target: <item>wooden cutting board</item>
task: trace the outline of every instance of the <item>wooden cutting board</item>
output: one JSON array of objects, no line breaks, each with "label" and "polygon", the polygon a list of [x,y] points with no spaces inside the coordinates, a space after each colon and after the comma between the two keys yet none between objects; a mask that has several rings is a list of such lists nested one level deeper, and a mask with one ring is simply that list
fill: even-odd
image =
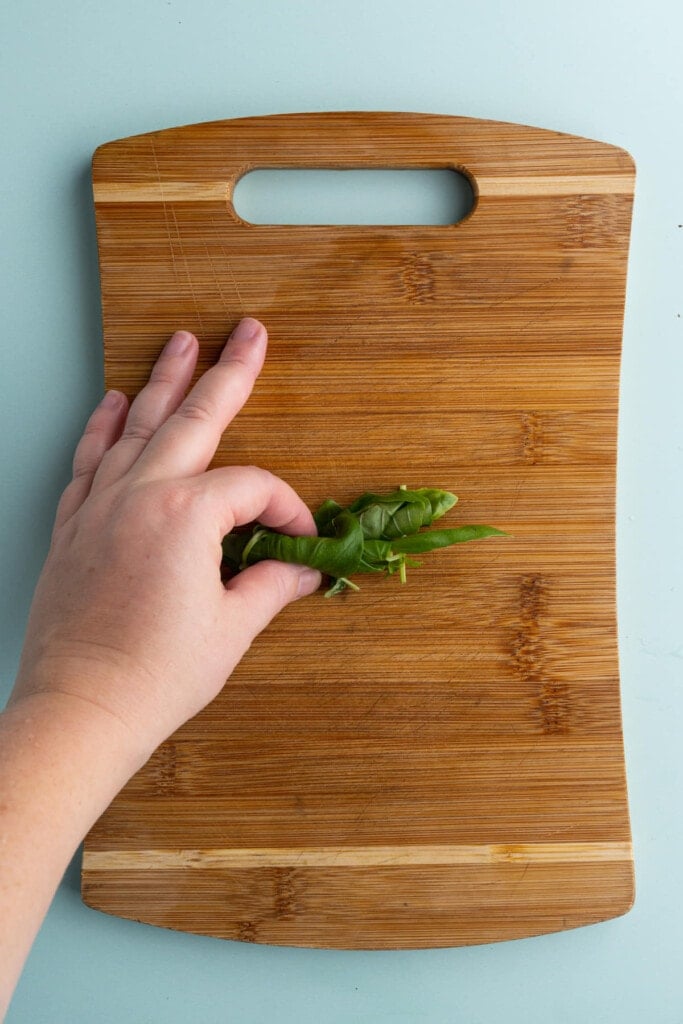
[{"label": "wooden cutting board", "polygon": [[[619,365],[634,169],[631,157],[620,148],[552,131],[459,117],[382,113],[335,113],[260,117],[195,125],[119,140],[97,150],[93,173],[102,285],[107,386],[137,393],[169,333],[184,326],[201,338],[201,372],[215,360],[229,331],[244,313],[264,320],[270,332],[270,354],[253,396],[217,452],[216,464],[258,462],[287,479],[312,507],[329,495],[344,503],[363,491],[429,485],[456,491],[462,500],[443,525],[486,521],[514,535],[433,553],[403,588],[397,579],[362,579],[362,592],[326,601],[320,593],[287,609],[258,640],[216,701],[165,743],[111,805],[85,842],[82,896],[91,907],[151,924],[253,942],[355,948],[404,948],[479,943],[566,929],[623,914],[632,904],[634,886],[621,727],[615,606],[615,464]],[[477,201],[470,217],[455,226],[254,226],[236,216],[230,197],[241,174],[265,167],[458,168],[471,179]]]}]

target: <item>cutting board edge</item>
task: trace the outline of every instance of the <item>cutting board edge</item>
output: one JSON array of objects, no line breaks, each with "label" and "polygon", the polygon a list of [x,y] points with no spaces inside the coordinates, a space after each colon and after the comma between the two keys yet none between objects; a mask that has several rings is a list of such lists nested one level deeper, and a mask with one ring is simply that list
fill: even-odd
[{"label": "cutting board edge", "polygon": [[[457,122],[481,127],[506,129],[501,134],[501,142],[493,147],[492,163],[496,165],[515,142],[513,130],[519,132],[520,141],[527,141],[526,156],[516,164],[521,175],[533,175],[533,186],[538,194],[539,184],[534,172],[537,166],[535,162],[537,155],[542,162],[543,149],[551,149],[553,139],[563,144],[559,147],[564,152],[571,149],[567,144],[567,139],[574,143],[579,157],[587,156],[599,164],[601,169],[595,177],[612,173],[612,167],[620,174],[622,169],[619,162],[622,158],[619,154],[624,154],[631,166],[634,178],[631,178],[628,167],[623,175],[623,187],[613,189],[611,181],[602,192],[596,191],[597,195],[613,193],[622,197],[619,201],[621,211],[625,208],[624,197],[630,191],[635,175],[635,164],[632,157],[624,150],[606,143],[597,143],[580,137],[543,129],[534,129],[521,125],[514,125],[496,121],[484,121],[474,118],[465,118],[446,115],[430,115],[410,114],[406,115],[363,112],[356,114],[339,111],[329,115],[309,114],[264,115],[254,118],[227,119],[223,121],[205,122],[206,125],[222,125],[234,127],[258,127],[252,137],[257,138],[258,144],[255,150],[250,150],[250,156],[267,153],[268,132],[263,130],[279,126],[283,129],[290,126],[294,127],[295,123],[308,130],[321,123],[322,118],[328,117],[335,119],[338,124],[344,124],[344,118],[363,120],[367,123],[360,126],[355,140],[362,144],[355,147],[356,161],[351,166],[367,166],[359,155],[365,143],[368,123],[379,125],[383,122],[387,125],[387,133],[391,135],[390,121],[392,117],[397,128],[401,123],[405,129],[413,123],[425,122],[430,119],[436,124],[443,124],[442,129],[433,132],[435,139],[446,140],[442,150],[449,153],[450,135],[447,127]],[[562,196],[569,194],[577,198],[578,206],[570,208],[568,216],[576,234],[582,241],[586,233],[588,243],[600,248],[605,240],[598,229],[597,236],[591,237],[591,231],[595,229],[591,195],[585,196],[584,192],[590,193],[590,180],[580,175],[576,178],[567,177],[567,181],[571,181],[571,189],[569,193],[561,190],[567,187],[565,182],[560,188],[555,180],[555,176],[572,175],[571,166],[563,155],[556,165],[548,164],[548,179],[545,184],[551,179],[551,195]],[[593,912],[588,919],[570,926],[577,927],[623,915],[631,909],[635,896],[634,870],[631,862],[630,872],[632,881],[630,888],[626,883],[628,879],[628,870],[625,861],[620,873],[615,869],[612,879],[620,878],[620,884],[612,891],[610,913],[603,913],[607,901],[601,897],[595,900],[592,905]],[[528,599],[522,608],[522,620],[519,645],[518,658],[525,671],[534,659],[537,643],[534,606],[538,603],[537,598],[527,595]],[[126,147],[132,140],[143,138],[153,138],[158,141],[160,136],[164,136],[165,143],[175,140],[184,145],[183,133],[196,129],[198,125],[189,125],[171,129],[146,133],[104,144],[98,150],[93,158],[94,172],[97,161],[97,153],[116,152],[116,159],[111,165],[122,164],[121,157],[127,158],[128,154]],[[430,307],[420,308],[420,301],[424,298],[425,284],[425,268],[420,265],[416,266],[410,262],[403,270],[408,279],[404,289],[410,300],[417,303],[416,313],[427,313]],[[167,193],[168,178],[172,176],[171,171],[172,163],[162,163],[162,174],[157,170],[159,181],[157,186],[154,174],[154,162],[150,163],[150,155],[143,154],[145,162],[143,179],[154,179],[155,187],[158,191],[163,179],[163,189],[160,200],[158,195],[155,200],[165,211],[167,203],[170,210],[169,217],[174,216],[173,198]],[[308,941],[296,942],[278,942],[272,939],[268,940],[269,945],[297,945],[312,948],[427,948],[426,945],[407,945],[401,946],[384,944],[373,946],[345,945],[341,935],[339,942],[314,944]],[[142,918],[116,910],[94,905],[92,888],[84,902],[91,907],[134,920],[144,920]],[[504,938],[530,937],[564,929],[553,927],[540,930],[535,925],[533,931],[529,931],[529,923],[527,919],[527,929],[516,934]],[[586,904],[587,894],[578,892],[577,909],[571,912],[571,916],[574,921]],[[181,238],[179,230],[176,236],[171,235],[169,230],[168,238],[171,256],[177,255],[174,248],[177,238]],[[378,167],[380,157],[377,151],[371,148],[368,163]],[[198,934],[217,934],[203,929],[195,929],[182,925],[173,930],[194,931]],[[301,158],[298,153],[299,140],[295,139],[291,142],[296,151],[293,160],[301,166]],[[445,948],[453,944],[447,941],[439,941],[438,944],[429,943],[431,948]],[[480,944],[484,942],[499,941],[486,938],[479,938],[462,944]],[[625,779],[625,762],[622,737],[621,750],[621,771]],[[190,174],[185,181],[194,186],[199,179],[199,175]],[[130,904],[136,912],[139,908],[136,902],[134,893],[129,893]],[[108,214],[112,208],[108,206],[110,200],[104,198],[102,208]],[[160,922],[152,921],[147,914],[145,922],[162,927],[168,927]],[[128,199],[119,197],[119,208],[125,210]],[[618,229],[623,232],[623,216],[614,231],[618,234]],[[557,882],[559,895],[564,896],[561,890],[562,879],[558,876]],[[184,200],[184,194],[179,190],[179,210]],[[621,313],[621,327],[622,331],[625,311],[622,306]],[[342,161],[345,155],[341,154],[339,166],[350,166]],[[149,201],[149,195],[145,192],[143,196],[143,204]],[[165,145],[159,145],[160,154],[166,153]],[[88,889],[87,873],[83,883],[84,889]],[[542,905],[538,915],[541,919],[545,913]],[[423,134],[423,139],[429,139],[429,129]],[[623,738],[623,730],[620,713],[620,734]],[[558,700],[551,694],[553,708]],[[592,875],[589,879],[594,886],[596,875]],[[534,447],[535,441],[532,430],[531,447]],[[535,894],[537,900],[541,898],[542,891]],[[528,316],[535,315],[535,310],[531,308]],[[533,871],[526,881],[527,887],[532,877]],[[125,179],[129,177],[128,168],[125,168]],[[112,907],[116,902],[116,895],[113,900],[109,901]],[[598,212],[599,214],[602,200],[598,200]],[[491,179],[500,185],[502,179]],[[316,166],[309,158],[308,166]],[[177,184],[181,186],[185,183],[181,179]],[[503,189],[503,197],[510,194]],[[159,214],[159,222],[163,229],[163,223]],[[559,912],[556,908],[553,912],[556,917]],[[136,206],[133,211],[145,208]],[[614,529],[613,516],[610,528]],[[563,170],[556,170],[561,163]],[[328,146],[331,134],[327,134]],[[525,158],[527,162],[525,166],[521,166]],[[429,286],[427,289],[427,299],[429,299]],[[112,147],[121,147],[119,152]],[[506,174],[508,170],[504,169],[501,173]],[[435,161],[433,154],[429,159]],[[204,170],[200,166],[199,174]],[[206,140],[207,134],[201,137]],[[244,940],[250,941],[247,935]],[[495,176],[495,168],[491,173]],[[217,176],[222,179],[222,173]],[[187,274],[189,279],[190,274],[188,269]],[[149,149],[154,150],[153,144]],[[539,169],[538,174],[544,173]],[[430,280],[428,276],[427,287]],[[617,906],[622,909],[615,910]],[[259,938],[260,942],[266,941]],[[208,274],[206,280],[210,280]],[[282,135],[287,133],[283,130]],[[506,182],[502,184],[507,187]],[[616,600],[616,590],[614,596]]]},{"label": "cutting board edge", "polygon": [[153,915],[133,915],[113,906],[111,902],[97,898],[90,890],[91,878],[98,873],[81,870],[81,897],[84,904],[94,911],[153,927],[171,931],[241,942],[252,945],[288,948],[351,951],[417,951],[423,949],[453,949],[487,945],[553,935],[615,920],[625,916],[633,909],[636,899],[635,864],[632,858],[624,863],[628,870],[628,887],[622,897],[609,909],[583,915],[573,915],[576,919],[569,924],[560,923],[544,927],[511,929],[505,935],[490,937],[420,942],[414,939],[379,942],[347,941],[297,941],[292,937],[282,941],[272,937],[260,938],[247,928],[244,934],[226,934],[217,930],[200,929],[184,926],[176,927],[154,919]]},{"label": "cutting board edge", "polygon": [[629,150],[619,145],[590,137],[538,126],[505,121],[494,118],[480,118],[457,114],[423,113],[417,111],[363,110],[347,110],[319,112],[307,111],[264,114],[231,118],[218,118],[205,121],[169,126],[105,141],[97,146],[93,153],[91,162],[93,178],[97,178],[99,160],[116,148],[141,140],[157,137],[163,134],[170,138],[171,133],[177,138],[198,128],[243,127],[272,127],[276,120],[283,126],[324,118],[331,125],[336,121],[343,123],[344,119],[364,118],[369,121],[380,121],[393,118],[406,124],[411,121],[430,122],[435,125],[451,122],[453,126],[458,124],[471,126],[478,125],[510,131],[532,132],[558,139],[602,147],[625,161],[622,173],[631,172],[635,180],[637,169],[636,160]]}]

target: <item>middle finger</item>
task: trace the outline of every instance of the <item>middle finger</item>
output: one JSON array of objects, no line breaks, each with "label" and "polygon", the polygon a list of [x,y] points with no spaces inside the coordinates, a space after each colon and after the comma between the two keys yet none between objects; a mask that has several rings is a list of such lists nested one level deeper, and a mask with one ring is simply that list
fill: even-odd
[{"label": "middle finger", "polygon": [[136,473],[155,478],[192,476],[205,471],[214,456],[223,432],[248,399],[255,381],[262,367],[266,353],[267,333],[263,324],[252,318],[243,318],[228,340],[217,363],[203,374],[183,401],[155,435],[143,453],[136,467]]}]

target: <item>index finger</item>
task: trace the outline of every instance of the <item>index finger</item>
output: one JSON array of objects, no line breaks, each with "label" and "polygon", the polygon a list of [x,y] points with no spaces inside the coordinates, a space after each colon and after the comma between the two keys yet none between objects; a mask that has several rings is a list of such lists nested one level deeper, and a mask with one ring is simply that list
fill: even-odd
[{"label": "index finger", "polygon": [[156,432],[135,464],[134,472],[148,476],[193,476],[206,470],[214,455],[223,432],[245,403],[264,362],[267,343],[267,331],[257,319],[245,318],[238,325],[229,338],[216,365],[203,374],[178,408]]}]

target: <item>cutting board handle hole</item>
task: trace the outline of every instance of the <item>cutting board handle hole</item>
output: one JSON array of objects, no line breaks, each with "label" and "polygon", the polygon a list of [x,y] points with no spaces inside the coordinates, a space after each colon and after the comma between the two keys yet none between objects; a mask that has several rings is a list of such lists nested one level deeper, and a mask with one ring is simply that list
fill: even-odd
[{"label": "cutting board handle hole", "polygon": [[402,225],[453,226],[468,217],[475,207],[475,191],[466,175],[452,169],[258,169],[248,172],[237,181],[232,199],[235,212],[246,224],[317,225]]}]

